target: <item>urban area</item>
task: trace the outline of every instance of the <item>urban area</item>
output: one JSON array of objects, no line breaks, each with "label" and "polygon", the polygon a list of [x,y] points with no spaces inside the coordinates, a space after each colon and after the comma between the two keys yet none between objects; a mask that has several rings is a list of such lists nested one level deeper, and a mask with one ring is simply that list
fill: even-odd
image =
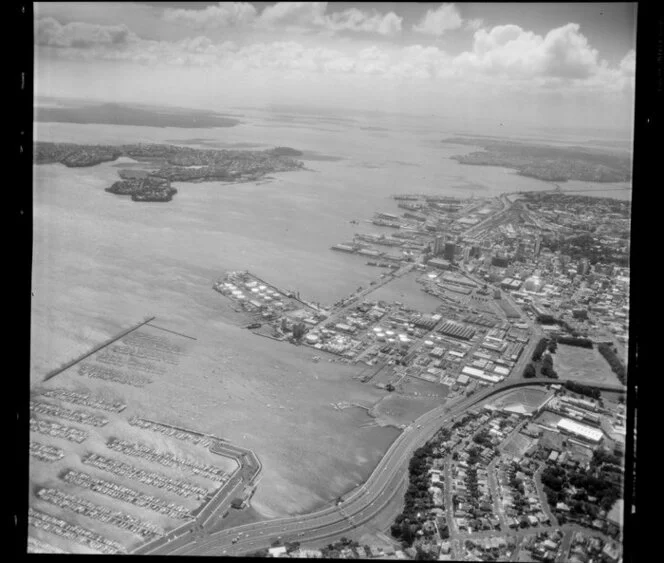
[{"label": "urban area", "polygon": [[[324,511],[285,520],[283,532],[270,531],[270,521],[252,524],[265,544],[259,547],[247,532],[212,528],[230,511],[248,507],[261,471],[259,455],[213,436],[150,419],[128,407],[121,395],[110,397],[46,386],[34,394],[30,406],[30,453],[35,463],[54,466],[59,485],[34,487],[28,524],[41,535],[30,537],[30,551],[55,553],[67,550],[51,537],[67,539],[98,553],[183,554],[206,546],[217,555],[322,558],[616,562],[622,559],[623,466],[626,444],[625,384],[629,321],[629,203],[553,190],[468,199],[408,194],[392,196],[400,213],[378,211],[364,222],[372,231],[332,245],[331,251],[352,255],[378,270],[375,280],[332,305],[306,300],[297,290],[280,288],[248,271],[229,271],[212,284],[256,336],[310,349],[312,362],[336,362],[360,367],[358,380],[398,396],[409,380],[421,380],[442,390],[445,405],[401,427],[402,432],[357,496],[339,500],[322,522]],[[150,386],[165,369],[176,368],[186,348],[181,339],[160,334],[152,318],[70,366],[81,380],[95,379],[119,386]],[[405,479],[402,505],[380,542],[363,544],[352,532],[359,527],[352,514],[367,515],[383,494],[397,489]],[[428,312],[380,295],[394,284],[411,284],[412,291],[426,293],[439,304]],[[574,366],[596,379],[572,378]],[[62,508],[62,518],[48,513],[48,505]],[[49,160],[66,158],[53,148]],[[396,456],[408,465],[401,470]]]}]

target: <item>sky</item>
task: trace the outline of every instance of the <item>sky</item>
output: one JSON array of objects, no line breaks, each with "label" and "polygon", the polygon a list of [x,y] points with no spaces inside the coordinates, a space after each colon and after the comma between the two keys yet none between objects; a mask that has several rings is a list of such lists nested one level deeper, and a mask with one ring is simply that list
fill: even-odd
[{"label": "sky", "polygon": [[171,2],[95,3],[35,3],[35,95],[226,110],[236,107],[279,105],[332,108],[337,111],[382,111],[392,113],[486,120],[560,128],[590,127],[631,131],[633,117],[636,27],[636,3],[441,3],[393,2],[378,3],[306,2]]}]

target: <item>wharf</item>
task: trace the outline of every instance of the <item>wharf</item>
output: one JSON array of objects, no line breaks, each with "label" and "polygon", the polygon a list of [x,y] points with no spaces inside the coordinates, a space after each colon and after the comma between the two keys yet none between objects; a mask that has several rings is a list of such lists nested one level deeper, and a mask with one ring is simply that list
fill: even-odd
[{"label": "wharf", "polygon": [[52,378],[106,347],[141,327],[153,321],[157,317],[153,316],[125,330],[92,348],[91,350],[78,357],[51,371],[43,378],[43,382]]}]

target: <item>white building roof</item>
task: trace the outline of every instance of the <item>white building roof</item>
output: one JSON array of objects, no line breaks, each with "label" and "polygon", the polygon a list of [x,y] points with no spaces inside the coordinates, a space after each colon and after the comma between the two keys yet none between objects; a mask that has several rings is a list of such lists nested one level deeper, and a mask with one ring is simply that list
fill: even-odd
[{"label": "white building roof", "polygon": [[557,425],[558,429],[564,430],[593,442],[598,442],[602,439],[603,433],[601,430],[587,426],[566,418],[562,418]]}]

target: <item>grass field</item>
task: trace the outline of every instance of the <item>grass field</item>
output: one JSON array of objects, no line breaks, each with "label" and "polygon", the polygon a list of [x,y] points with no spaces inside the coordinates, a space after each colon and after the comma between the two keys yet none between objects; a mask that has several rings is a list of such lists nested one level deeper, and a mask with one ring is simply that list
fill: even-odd
[{"label": "grass field", "polygon": [[533,413],[544,401],[549,393],[536,388],[521,388],[501,396],[492,403],[498,408],[502,409],[510,407],[515,407],[522,406],[525,412]]},{"label": "grass field", "polygon": [[596,348],[589,349],[561,344],[559,344],[555,352],[552,356],[554,361],[554,368],[557,372],[560,378],[571,379],[580,383],[613,384],[618,384],[619,380],[610,367],[608,363],[601,355]]}]

